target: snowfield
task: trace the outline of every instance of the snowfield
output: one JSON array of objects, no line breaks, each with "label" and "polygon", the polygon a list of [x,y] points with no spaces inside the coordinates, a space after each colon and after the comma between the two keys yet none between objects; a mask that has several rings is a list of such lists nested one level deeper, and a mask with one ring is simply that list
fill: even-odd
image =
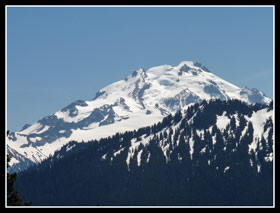
[{"label": "snowfield", "polygon": [[[7,145],[11,151],[14,150],[21,155],[35,163],[40,162],[45,159],[70,141],[75,140],[81,142],[85,142],[110,136],[118,132],[122,132],[134,130],[142,127],[152,125],[162,120],[166,115],[175,113],[179,110],[183,110],[195,103],[216,98],[224,100],[238,99],[248,103],[253,103],[257,102],[267,104],[272,101],[256,89],[240,88],[220,78],[211,72],[205,67],[197,62],[189,61],[183,61],[178,66],[165,65],[154,67],[147,70],[141,68],[137,70],[131,75],[124,79],[109,85],[100,90],[92,101],[85,101],[79,100],[58,111],[53,114],[38,121],[26,129],[17,132],[11,133],[7,140]],[[266,112],[265,110],[254,113],[249,119],[253,123],[255,131],[253,136],[260,139],[264,123],[267,118],[272,116],[272,112]],[[230,120],[226,115],[217,117],[217,124],[219,129],[224,129]],[[15,157],[12,161],[13,165],[22,163],[20,159]],[[255,144],[251,144],[251,148],[255,149]],[[25,169],[23,165],[21,169]]]}]

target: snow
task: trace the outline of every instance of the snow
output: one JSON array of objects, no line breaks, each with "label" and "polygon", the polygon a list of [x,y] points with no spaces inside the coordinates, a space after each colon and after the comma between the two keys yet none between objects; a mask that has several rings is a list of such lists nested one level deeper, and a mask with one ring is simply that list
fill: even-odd
[{"label": "snow", "polygon": [[76,145],[75,144],[69,147],[68,145],[66,148],[66,152],[67,152],[73,149]]},{"label": "snow", "polygon": [[245,137],[244,136],[246,133],[248,129],[248,126],[245,126],[245,127],[241,133],[241,137]]},{"label": "snow", "polygon": [[222,112],[224,113],[220,116],[217,115],[217,117],[216,124],[218,128],[222,131],[226,129],[226,127],[230,122],[230,121],[229,117],[226,116],[226,112]]},{"label": "snow", "polygon": [[201,130],[196,130],[197,135],[203,140],[204,140],[204,134],[205,134],[203,129]]},{"label": "snow", "polygon": [[128,152],[128,155],[126,161],[128,169],[131,169],[129,167],[130,161],[132,158],[132,156],[130,152]]},{"label": "snow", "polygon": [[[239,95],[242,89],[220,78],[214,74],[209,72],[205,72],[201,67],[195,66],[195,63],[191,61],[183,61],[176,66],[166,65],[153,67],[145,71],[141,68],[136,71],[136,75],[130,75],[126,79],[115,82],[107,86],[100,90],[103,94],[95,99],[90,101],[85,101],[86,106],[75,106],[76,110],[76,115],[72,117],[69,114],[70,110],[64,111],[60,110],[52,114],[67,123],[76,123],[88,117],[94,109],[97,109],[107,104],[112,107],[116,116],[114,123],[101,126],[97,123],[92,123],[77,129],[75,128],[71,129],[72,133],[69,138],[61,137],[50,143],[46,143],[42,146],[34,147],[30,145],[22,149],[22,145],[29,145],[26,136],[32,134],[37,134],[39,135],[30,139],[34,143],[44,138],[38,136],[53,126],[43,126],[38,121],[26,129],[15,133],[17,140],[15,141],[8,140],[8,145],[19,153],[27,157],[34,162],[39,162],[46,158],[71,140],[75,140],[79,142],[86,142],[104,137],[111,136],[118,132],[132,131],[141,127],[150,126],[162,120],[165,115],[160,109],[154,105],[158,104],[160,108],[167,111],[167,113],[175,113],[178,108],[185,109],[189,106],[182,102],[182,90],[184,95],[191,94],[202,100],[208,100],[213,97],[203,89],[207,86],[211,86],[217,89],[225,98],[237,99],[249,102],[248,97]],[[254,138],[260,138],[263,130],[264,121],[267,117],[272,115],[272,111],[268,112],[264,111],[255,112],[250,119],[252,121],[254,129]],[[220,130],[225,129],[230,120],[224,113],[222,116],[217,116],[217,125]],[[177,108],[170,108],[165,103],[166,100],[177,96],[179,101]],[[141,142],[136,143],[132,142],[132,149],[127,159],[133,156],[133,151]],[[191,155],[193,152],[193,142],[191,138],[189,140]],[[148,144],[150,137],[141,140],[143,144]],[[120,103],[121,97],[129,109],[127,109]],[[166,157],[168,147],[164,146],[162,149]],[[184,66],[190,67],[186,71],[182,71]],[[255,149],[256,144],[252,144],[250,148]],[[58,132],[63,134],[66,130],[59,130]],[[147,110],[152,113],[146,114]],[[126,117],[129,119],[122,119]],[[108,117],[105,116],[104,120]]]},{"label": "snow", "polygon": [[114,152],[113,156],[114,154],[114,158],[115,157],[121,153],[124,149],[125,148],[122,148],[116,152]]},{"label": "snow", "polygon": [[86,116],[85,115],[80,113],[80,115],[78,112],[78,115],[73,117],[69,116],[69,110],[65,111],[66,112],[62,111],[59,111],[54,114],[58,119],[62,119],[66,122],[69,123],[73,122],[75,123],[87,117],[89,114]]},{"label": "snow", "polygon": [[101,157],[102,160],[106,160],[107,156],[107,153],[105,154]]},{"label": "snow", "polygon": [[273,160],[273,153],[269,153],[271,154],[267,154],[269,155],[264,158],[266,162],[272,162]]},{"label": "snow", "polygon": [[46,125],[42,130],[36,132],[36,134],[41,134],[46,131],[51,127]]},{"label": "snow", "polygon": [[141,164],[141,155],[143,151],[144,150],[140,150],[137,155],[137,165],[140,166]]},{"label": "snow", "polygon": [[214,146],[216,143],[216,133],[213,137],[212,135],[212,141]]},{"label": "snow", "polygon": [[34,133],[34,132],[42,127],[43,126],[39,123],[37,122],[35,123],[27,128],[27,129],[24,130],[19,132],[21,134],[26,134],[26,135]]},{"label": "snow", "polygon": [[266,107],[265,109],[260,110],[256,112],[253,112],[252,116],[249,119],[252,123],[254,131],[254,138],[261,138],[264,128],[265,123],[267,119],[273,115],[273,111],[267,111]]},{"label": "snow", "polygon": [[238,115],[236,114],[232,115],[234,116],[236,122],[236,126],[237,128],[240,124],[240,121]]},{"label": "snow", "polygon": [[251,144],[249,144],[249,153],[251,150],[256,151],[258,141],[260,141],[263,135],[267,137],[264,133],[264,126],[268,118],[273,118],[273,111],[268,111],[267,108],[264,108],[264,109],[254,112],[253,113],[251,117],[246,117],[249,122],[252,122],[253,129],[254,131],[253,136],[253,140]]},{"label": "snow", "polygon": [[192,138],[189,139],[190,152],[190,156],[192,160],[192,157],[194,151],[194,147],[193,149],[194,145],[194,142]]},{"label": "snow", "polygon": [[34,142],[39,141],[43,138],[39,137],[33,137],[35,138],[30,138],[30,141]]},{"label": "snow", "polygon": [[146,163],[148,163],[150,159],[151,154],[149,153],[151,152],[148,152],[148,156],[146,160]]},{"label": "snow", "polygon": [[180,154],[180,153],[177,154],[177,158],[180,162],[182,159],[182,158]]},{"label": "snow", "polygon": [[200,154],[201,152],[201,154],[206,152],[206,147],[202,148],[204,149],[201,149]]},{"label": "snow", "polygon": [[165,157],[167,163],[169,161],[169,157],[168,157],[167,153],[170,149],[170,144],[165,144],[167,145],[161,148]]},{"label": "snow", "polygon": [[224,173],[231,168],[228,166],[226,168],[225,166]]},{"label": "snow", "polygon": [[258,163],[257,168],[257,172],[260,173],[261,171],[261,167]]},{"label": "snow", "polygon": [[138,112],[135,112],[135,113],[131,115],[129,119],[125,120],[118,121],[112,124],[101,126],[95,126],[97,128],[87,129],[81,129],[73,130],[71,137],[74,140],[80,141],[82,140],[86,141],[103,138],[103,137],[107,137],[117,133],[118,132],[123,133],[127,131],[132,131],[141,127],[149,126],[153,124],[162,120],[162,117],[159,112],[155,112],[155,115],[151,116],[142,111]]},{"label": "snow", "polygon": [[20,161],[16,159],[13,157],[12,157],[9,163],[9,166],[13,166],[15,164],[20,163]]},{"label": "snow", "polygon": [[[128,151],[128,155],[126,161],[128,168],[129,170],[129,165],[131,160],[134,156],[135,152],[136,153],[141,142],[137,142],[136,140],[138,139],[134,138],[131,141],[131,146]],[[137,158],[138,163],[141,163],[138,160],[138,155]],[[141,158],[141,155],[140,156]]]}]

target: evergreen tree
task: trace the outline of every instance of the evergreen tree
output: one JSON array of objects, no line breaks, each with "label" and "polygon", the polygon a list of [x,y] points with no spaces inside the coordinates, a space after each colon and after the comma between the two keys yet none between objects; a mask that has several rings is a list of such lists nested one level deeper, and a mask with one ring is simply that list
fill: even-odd
[{"label": "evergreen tree", "polygon": [[[13,174],[7,173],[7,205],[10,206],[20,206],[24,205],[27,206],[31,205],[32,202],[28,202],[23,204],[22,202],[23,202],[18,193],[15,189],[14,185],[16,181],[17,177],[17,173],[11,173]],[[11,157],[8,153],[7,158],[7,168],[9,168],[9,163],[11,159]],[[10,132],[8,129],[7,132],[7,136],[8,136]]]},{"label": "evergreen tree", "polygon": [[[32,202],[24,203],[23,205],[23,202],[18,193],[15,189],[14,186],[17,177],[17,173],[11,173],[13,174],[7,173],[7,205],[10,206],[20,206],[24,205],[27,206],[31,205]],[[9,163],[11,159],[11,157],[8,153],[7,158],[7,166],[9,169]]]}]

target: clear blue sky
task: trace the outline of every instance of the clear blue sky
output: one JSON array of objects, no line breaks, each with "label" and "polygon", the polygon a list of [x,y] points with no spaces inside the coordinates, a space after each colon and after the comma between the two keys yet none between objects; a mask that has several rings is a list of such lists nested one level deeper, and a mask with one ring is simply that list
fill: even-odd
[{"label": "clear blue sky", "polygon": [[43,117],[55,112],[78,99],[91,100],[98,90],[109,84],[124,78],[140,67],[148,68],[165,64],[176,65],[185,60],[195,60],[200,62],[218,76],[240,87],[257,88],[265,93],[268,97],[273,98],[273,7],[267,7],[104,7],[7,7],[7,128],[12,131],[20,130],[24,124],[32,124]]}]

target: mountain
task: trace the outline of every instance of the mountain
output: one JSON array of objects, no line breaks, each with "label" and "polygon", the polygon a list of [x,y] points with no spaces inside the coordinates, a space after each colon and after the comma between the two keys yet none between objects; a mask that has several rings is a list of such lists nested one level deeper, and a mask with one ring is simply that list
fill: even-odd
[{"label": "mountain", "polygon": [[64,146],[51,157],[19,174],[16,187],[23,199],[32,200],[34,205],[43,206],[53,205],[88,206],[102,205],[109,206],[175,206],[273,206],[273,142],[274,138],[273,127],[273,105],[259,104],[252,105],[238,100],[230,100],[224,101],[217,99],[194,104],[185,110],[165,117],[161,122],[133,131],[129,131],[86,143],[72,141]]},{"label": "mountain", "polygon": [[176,113],[177,111],[187,109],[187,107],[193,104],[202,102],[204,100],[217,99],[226,100],[237,99],[251,104],[256,103],[268,104],[271,100],[262,93],[256,89],[240,88],[220,78],[212,73],[204,66],[197,62],[185,61],[174,67],[169,65],[153,67],[147,70],[141,68],[135,71],[123,80],[113,83],[98,91],[95,97],[90,101],[78,100],[50,115],[45,117],[31,125],[25,125],[20,131],[10,133],[7,140],[8,152],[12,157],[10,171],[19,171],[25,169],[30,165],[30,161],[34,164],[38,163],[52,155],[57,150],[72,140],[81,141],[88,141],[110,136],[118,132],[130,131],[141,127],[148,126],[160,121],[167,115]]}]

